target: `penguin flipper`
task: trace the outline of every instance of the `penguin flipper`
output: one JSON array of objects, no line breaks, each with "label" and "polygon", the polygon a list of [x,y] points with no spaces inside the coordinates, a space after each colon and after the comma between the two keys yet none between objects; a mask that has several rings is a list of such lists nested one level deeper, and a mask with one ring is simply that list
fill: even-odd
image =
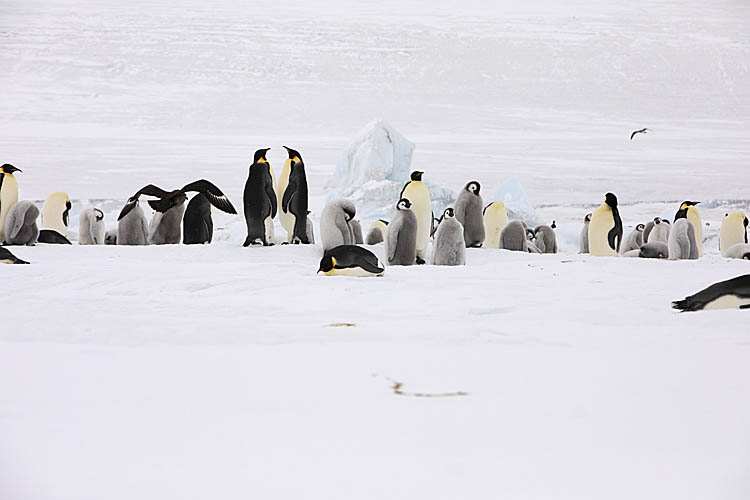
[{"label": "penguin flipper", "polygon": [[297,183],[290,178],[289,182],[285,191],[282,198],[282,204],[281,208],[283,212],[289,212],[289,206],[293,197],[296,193],[297,189]]},{"label": "penguin flipper", "polygon": [[54,230],[44,229],[39,232],[38,241],[39,243],[58,244],[63,244],[72,245],[72,243],[63,235]]},{"label": "penguin flipper", "polygon": [[398,246],[399,237],[401,226],[400,221],[392,222],[386,235],[387,239],[387,258],[389,263],[393,263]]},{"label": "penguin flipper", "polygon": [[275,218],[277,213],[277,198],[276,194],[274,190],[273,183],[269,181],[266,184],[264,189],[267,196],[271,205],[271,219]]}]

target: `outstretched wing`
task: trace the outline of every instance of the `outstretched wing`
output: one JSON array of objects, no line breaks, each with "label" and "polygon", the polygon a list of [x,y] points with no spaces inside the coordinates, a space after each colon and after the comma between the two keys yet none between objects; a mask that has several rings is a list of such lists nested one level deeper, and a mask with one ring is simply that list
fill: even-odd
[{"label": "outstretched wing", "polygon": [[204,179],[202,179],[188,184],[181,189],[181,191],[186,192],[192,191],[204,194],[211,204],[218,209],[231,214],[237,214],[236,210],[230,201],[218,187],[209,181]]},{"label": "outstretched wing", "polygon": [[147,195],[162,198],[169,194],[169,193],[158,187],[152,184],[150,184],[140,189],[136,194],[129,198],[118,216],[118,221],[125,217],[137,204],[138,200],[141,195]]}]

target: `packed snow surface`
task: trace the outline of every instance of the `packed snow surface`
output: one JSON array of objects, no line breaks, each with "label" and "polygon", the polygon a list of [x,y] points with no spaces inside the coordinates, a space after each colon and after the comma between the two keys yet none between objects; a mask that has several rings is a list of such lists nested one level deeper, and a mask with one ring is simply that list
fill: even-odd
[{"label": "packed snow surface", "polygon": [[[21,198],[37,201],[63,189],[74,202],[70,235],[74,240],[79,211],[90,203],[101,208],[110,229],[125,199],[150,182],[170,190],[202,177],[215,182],[241,211],[243,187],[254,150],[265,146],[278,176],[289,145],[304,155],[315,231],[337,163],[364,125],[381,119],[414,145],[409,168],[454,194],[470,180],[480,181],[485,204],[507,194],[546,224],[556,219],[560,255],[532,255],[469,248],[466,267],[388,267],[383,278],[329,278],[315,275],[321,254],[319,246],[243,247],[243,217],[214,212],[216,231],[212,246],[115,247],[49,246],[11,249],[32,265],[0,267],[0,500],[313,498],[318,499],[747,499],[750,495],[750,334],[746,310],[676,314],[669,303],[719,281],[750,272],[748,261],[721,259],[716,246],[721,216],[732,209],[750,212],[750,98],[750,5],[734,1],[571,1],[320,2],[7,0],[0,2],[0,106],[1,162],[17,165]],[[626,231],[656,216],[672,218],[682,200],[701,201],[706,253],[700,260],[673,262],[577,255],[577,240],[583,216],[599,205],[608,190],[618,195]],[[632,130],[650,128],[630,141]]]}]

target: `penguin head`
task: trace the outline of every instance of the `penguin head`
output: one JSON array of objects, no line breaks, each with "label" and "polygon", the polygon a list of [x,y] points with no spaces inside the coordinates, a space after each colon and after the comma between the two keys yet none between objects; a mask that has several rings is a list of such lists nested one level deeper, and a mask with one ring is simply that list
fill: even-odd
[{"label": "penguin head", "polygon": [[267,159],[265,158],[266,154],[270,149],[271,148],[265,148],[263,149],[259,149],[255,152],[254,157],[254,163],[267,163]]},{"label": "penguin head", "polygon": [[411,209],[412,204],[409,199],[405,198],[403,198],[398,201],[397,206],[397,210],[407,210]]},{"label": "penguin head", "polygon": [[0,172],[1,172],[5,174],[12,174],[17,171],[22,172],[21,170],[14,166],[10,164],[3,164],[0,168]]},{"label": "penguin head", "polygon": [[328,255],[324,255],[320,262],[319,269],[316,273],[325,272],[323,273],[329,272],[334,269],[336,262],[332,256]]},{"label": "penguin head", "polygon": [[472,182],[467,183],[465,189],[471,193],[476,194],[474,195],[479,195],[480,190],[480,186],[479,182],[475,181],[470,181]]},{"label": "penguin head", "polygon": [[589,223],[591,219],[592,215],[593,214],[589,213],[584,217],[584,222],[587,223]]},{"label": "penguin head", "polygon": [[641,223],[636,226],[635,230],[639,232],[643,232],[645,229],[645,225]]},{"label": "penguin head", "polygon": [[612,209],[617,208],[618,203],[617,198],[613,193],[606,193],[604,202]]},{"label": "penguin head", "polygon": [[663,220],[661,218],[657,217],[653,219],[653,221],[655,225],[656,225],[660,224]]},{"label": "penguin head", "polygon": [[302,162],[301,154],[297,151],[288,147],[284,146],[281,146],[288,151],[288,157],[293,163],[298,162]]},{"label": "penguin head", "polygon": [[682,209],[686,209],[689,207],[694,206],[700,203],[701,202],[685,201],[684,201],[681,206],[680,208]]},{"label": "penguin head", "polygon": [[443,218],[447,218],[446,219],[455,217],[455,213],[453,208],[451,207],[447,207],[449,208],[446,208],[443,214]]},{"label": "penguin head", "polygon": [[425,173],[422,171],[413,171],[411,174],[410,179],[413,181],[422,181],[422,175]]},{"label": "penguin head", "polygon": [[99,221],[103,220],[104,216],[103,212],[99,209],[95,208],[94,211],[96,220]]}]

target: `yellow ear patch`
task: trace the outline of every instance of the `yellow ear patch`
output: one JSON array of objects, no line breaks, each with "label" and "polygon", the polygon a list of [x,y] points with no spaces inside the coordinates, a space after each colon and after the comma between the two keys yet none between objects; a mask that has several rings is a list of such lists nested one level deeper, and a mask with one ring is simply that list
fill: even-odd
[{"label": "yellow ear patch", "polygon": [[268,163],[266,159],[262,157],[258,161],[258,163]]},{"label": "yellow ear patch", "polygon": [[301,161],[299,157],[298,156],[294,156],[292,159],[293,162],[299,162]]},{"label": "yellow ear patch", "polygon": [[332,264],[335,268],[336,265],[336,261],[335,258],[331,257]]}]

